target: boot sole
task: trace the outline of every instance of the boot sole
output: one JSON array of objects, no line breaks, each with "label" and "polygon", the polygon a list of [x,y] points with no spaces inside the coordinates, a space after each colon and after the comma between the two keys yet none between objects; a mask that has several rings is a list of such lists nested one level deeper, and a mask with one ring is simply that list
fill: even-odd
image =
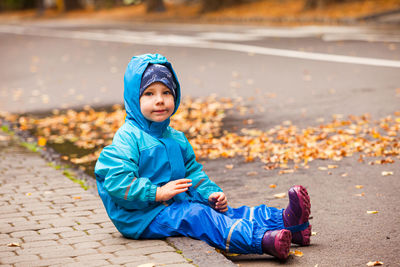
[{"label": "boot sole", "polygon": [[288,258],[290,250],[292,235],[290,231],[285,229],[281,229],[277,235],[276,235],[274,243],[276,255],[273,256],[275,256],[281,260],[285,260]]},{"label": "boot sole", "polygon": [[311,240],[310,239],[312,231],[312,226],[310,225],[309,224],[308,228],[300,232],[295,233],[293,234],[292,243],[297,244],[302,246],[306,246],[309,245]]}]

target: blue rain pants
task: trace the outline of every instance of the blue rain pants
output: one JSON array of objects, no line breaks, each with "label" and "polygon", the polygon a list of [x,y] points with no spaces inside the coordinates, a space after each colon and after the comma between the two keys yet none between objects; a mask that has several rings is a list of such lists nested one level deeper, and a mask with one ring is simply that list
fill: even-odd
[{"label": "blue rain pants", "polygon": [[262,205],[254,207],[243,206],[239,208],[233,208],[229,207],[227,212],[221,213],[207,205],[196,202],[183,201],[179,202],[174,202],[160,212],[139,237],[146,239],[154,239],[163,238],[171,236],[186,236],[204,241],[210,245],[230,253],[247,254],[263,254],[262,250],[261,241],[266,231],[280,229],[285,229],[282,216],[283,209],[279,209]]}]

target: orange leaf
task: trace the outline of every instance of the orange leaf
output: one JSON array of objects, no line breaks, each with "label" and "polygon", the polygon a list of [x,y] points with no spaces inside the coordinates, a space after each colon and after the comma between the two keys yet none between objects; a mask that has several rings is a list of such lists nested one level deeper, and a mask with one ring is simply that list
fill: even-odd
[{"label": "orange leaf", "polygon": [[47,142],[47,139],[43,137],[40,137],[38,140],[38,146],[45,146]]}]

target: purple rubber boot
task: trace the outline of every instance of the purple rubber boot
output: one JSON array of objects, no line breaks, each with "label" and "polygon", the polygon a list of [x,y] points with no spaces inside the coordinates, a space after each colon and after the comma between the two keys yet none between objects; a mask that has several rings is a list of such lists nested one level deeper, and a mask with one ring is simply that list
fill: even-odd
[{"label": "purple rubber boot", "polygon": [[[288,196],[289,194],[289,204],[287,208],[283,212],[283,218],[285,227],[290,227],[303,224],[308,222],[309,218],[311,205],[309,196],[307,190],[303,186],[299,185],[295,185],[289,189]],[[311,228],[311,224],[307,228],[301,231],[292,233],[292,243],[293,243],[305,246],[310,244]]]},{"label": "purple rubber boot", "polygon": [[288,257],[291,243],[292,235],[290,231],[285,229],[283,229],[279,230],[267,231],[262,239],[262,248],[263,252],[276,257],[281,260],[286,260]]}]

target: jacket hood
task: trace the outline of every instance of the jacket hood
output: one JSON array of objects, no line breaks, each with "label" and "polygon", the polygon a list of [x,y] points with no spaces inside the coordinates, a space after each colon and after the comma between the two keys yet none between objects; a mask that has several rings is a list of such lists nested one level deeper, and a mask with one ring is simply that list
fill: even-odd
[{"label": "jacket hood", "polygon": [[162,122],[154,122],[149,120],[144,117],[140,109],[140,87],[143,74],[149,64],[161,64],[169,68],[174,77],[176,84],[176,93],[175,108],[172,115],[176,112],[179,106],[181,97],[180,86],[176,75],[171,65],[165,57],[159,54],[145,54],[138,56],[134,56],[128,64],[124,77],[124,102],[127,115],[126,120],[153,136],[157,137],[161,137],[166,128],[169,126],[170,120],[169,118]]}]

